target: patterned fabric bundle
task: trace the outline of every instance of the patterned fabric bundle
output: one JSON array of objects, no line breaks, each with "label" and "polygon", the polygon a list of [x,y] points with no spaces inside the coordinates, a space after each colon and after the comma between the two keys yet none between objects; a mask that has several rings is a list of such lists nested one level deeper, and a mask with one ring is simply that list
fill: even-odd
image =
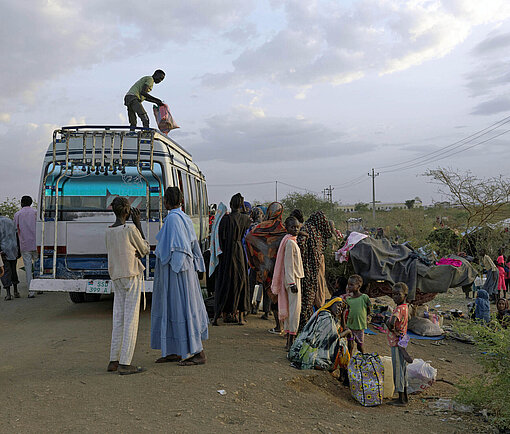
[{"label": "patterned fabric bundle", "polygon": [[332,230],[328,220],[322,211],[318,211],[311,215],[304,225],[304,229],[308,234],[308,238],[301,235],[298,236],[297,241],[301,251],[305,276],[302,280],[301,284],[302,292],[302,305],[300,321],[300,328],[301,330],[313,314],[313,304],[315,300],[318,287],[318,276],[321,260],[327,245],[327,240],[333,236]]},{"label": "patterned fabric bundle", "polygon": [[382,404],[383,399],[384,381],[384,367],[381,359],[377,353],[366,354],[362,354],[358,352],[350,360],[348,368],[348,374],[352,396],[363,406],[374,406]]},{"label": "patterned fabric bundle", "polygon": [[249,267],[257,271],[258,275],[258,281],[263,283],[265,291],[275,300],[277,298],[270,292],[271,283],[278,250],[280,243],[286,234],[286,231],[282,223],[283,206],[278,202],[274,202],[269,205],[266,216],[266,220],[254,227],[245,237]]}]

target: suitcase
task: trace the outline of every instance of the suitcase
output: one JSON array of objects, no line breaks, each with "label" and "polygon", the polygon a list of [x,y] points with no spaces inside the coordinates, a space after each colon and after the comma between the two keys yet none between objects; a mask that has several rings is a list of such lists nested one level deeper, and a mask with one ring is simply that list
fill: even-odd
[{"label": "suitcase", "polygon": [[383,399],[384,381],[384,368],[382,360],[377,353],[370,353],[362,354],[358,352],[351,359],[349,363],[348,371],[351,393],[354,399],[364,406],[374,406],[382,404]]}]

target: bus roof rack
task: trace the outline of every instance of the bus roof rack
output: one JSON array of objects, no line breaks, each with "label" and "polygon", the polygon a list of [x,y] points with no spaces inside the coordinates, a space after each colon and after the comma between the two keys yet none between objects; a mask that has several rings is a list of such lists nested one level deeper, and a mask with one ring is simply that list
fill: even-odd
[{"label": "bus roof rack", "polygon": [[64,126],[60,128],[63,130],[71,130],[94,129],[101,129],[108,130],[112,129],[119,130],[142,131],[153,131],[158,132],[160,131],[152,128],[136,127],[121,125],[78,125],[76,126]]}]

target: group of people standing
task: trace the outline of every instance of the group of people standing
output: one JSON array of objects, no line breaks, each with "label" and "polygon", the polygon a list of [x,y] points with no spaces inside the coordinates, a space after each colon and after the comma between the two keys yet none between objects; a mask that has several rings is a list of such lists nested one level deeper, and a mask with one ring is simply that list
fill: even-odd
[{"label": "group of people standing", "polygon": [[268,319],[268,315],[272,310],[276,326],[269,331],[279,333],[283,330],[288,336],[288,347],[292,344],[293,338],[306,324],[314,312],[314,307],[320,308],[330,295],[326,284],[324,254],[328,240],[337,234],[333,223],[328,220],[322,211],[314,212],[305,223],[301,210],[296,209],[292,211],[287,219],[283,223],[283,205],[276,201],[266,207],[258,206],[252,208],[239,192],[231,198],[229,214],[224,204],[220,203],[212,225],[209,274],[214,276],[215,311],[213,325],[219,325],[220,318],[225,323],[245,324],[247,315],[253,308],[254,291],[257,286],[262,288],[264,319]]},{"label": "group of people standing", "polygon": [[[332,298],[327,286],[324,255],[329,239],[339,235],[332,222],[328,220],[322,211],[315,212],[305,221],[302,212],[295,208],[283,223],[283,205],[275,201],[266,208],[259,206],[251,208],[239,192],[231,198],[229,214],[225,205],[220,203],[212,223],[209,274],[214,277],[215,310],[213,325],[218,325],[221,317],[224,323],[245,325],[247,313],[252,310],[251,301],[255,299],[254,288],[257,284],[263,288],[264,306],[264,320],[272,310],[276,325],[270,332],[287,334],[286,348],[291,365],[299,369],[339,370],[341,379],[348,385],[347,367],[355,345],[359,352],[364,353],[364,335],[371,306],[370,298],[361,292],[363,281],[359,275],[350,276],[344,288],[336,288]],[[397,307],[388,322],[389,336],[388,340],[392,355],[395,383],[399,396],[392,404],[407,405],[407,362],[412,361],[405,349],[405,336],[407,332],[407,286],[400,282],[394,286],[393,297]]]},{"label": "group of people standing", "polygon": [[[155,363],[177,362],[182,366],[198,365],[206,362],[202,341],[208,339],[208,318],[202,296],[198,274],[205,271],[204,261],[191,219],[182,211],[183,195],[178,187],[168,187],[165,192],[164,201],[168,214],[164,221],[164,225],[156,237],[157,245],[155,250],[156,262],[153,286],[151,317],[151,348],[161,350],[162,355]],[[143,367],[131,364],[137,337],[141,293],[144,286],[144,267],[140,260],[151,249],[145,238],[140,222],[140,213],[138,209],[130,207],[129,201],[123,197],[116,197],[111,204],[117,220],[106,230],[106,243],[108,255],[108,267],[115,291],[113,313],[113,321],[110,360],[106,370],[124,375],[134,374],[145,371]],[[125,224],[130,216],[134,225]]]},{"label": "group of people standing", "polygon": [[507,291],[510,285],[510,259],[505,260],[504,253],[501,250],[495,262],[489,255],[485,254],[482,259],[482,265],[486,273],[486,279],[483,288],[494,301],[501,298],[506,299],[507,297]]},{"label": "group of people standing", "polygon": [[[37,211],[32,207],[32,198],[24,195],[21,199],[21,209],[14,216],[14,220],[4,215],[0,215],[0,273],[2,286],[7,291],[4,300],[8,301],[21,297],[18,290],[19,280],[17,270],[17,261],[22,256],[27,282],[29,288],[32,278],[32,274],[33,262],[37,259],[36,244],[36,215]],[[36,294],[34,291],[29,291],[28,298],[34,298]],[[14,291],[11,293],[11,286]]]}]

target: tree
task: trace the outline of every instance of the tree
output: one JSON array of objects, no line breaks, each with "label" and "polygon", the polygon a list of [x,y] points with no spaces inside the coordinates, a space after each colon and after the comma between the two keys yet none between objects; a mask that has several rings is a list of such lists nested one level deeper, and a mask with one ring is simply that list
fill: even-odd
[{"label": "tree", "polygon": [[469,171],[463,173],[450,168],[440,168],[428,171],[424,174],[434,180],[439,186],[438,192],[445,197],[455,206],[459,207],[465,211],[465,217],[463,227],[463,237],[459,243],[458,248],[460,249],[462,239],[471,232],[479,229],[502,218],[507,210],[508,201],[510,196],[510,179],[506,178],[502,175],[485,179],[479,178]]},{"label": "tree", "polygon": [[14,218],[14,214],[20,209],[20,202],[18,199],[14,198],[5,198],[5,200],[4,201],[0,203],[0,215],[3,215],[8,217],[12,219]]},{"label": "tree", "polygon": [[405,204],[408,209],[412,209],[414,207],[415,201],[414,199],[410,200],[406,200],[405,203]]},{"label": "tree", "polygon": [[293,192],[295,193],[290,193],[281,200],[282,205],[283,205],[286,212],[290,213],[294,209],[300,209],[306,217],[307,216],[316,211],[321,210],[325,211],[326,208],[330,208],[329,202],[322,199],[315,195],[311,193],[301,193]]},{"label": "tree", "polygon": [[363,211],[368,211],[369,209],[369,207],[367,203],[358,202],[360,203],[356,203],[354,207],[354,210],[358,212]]}]

